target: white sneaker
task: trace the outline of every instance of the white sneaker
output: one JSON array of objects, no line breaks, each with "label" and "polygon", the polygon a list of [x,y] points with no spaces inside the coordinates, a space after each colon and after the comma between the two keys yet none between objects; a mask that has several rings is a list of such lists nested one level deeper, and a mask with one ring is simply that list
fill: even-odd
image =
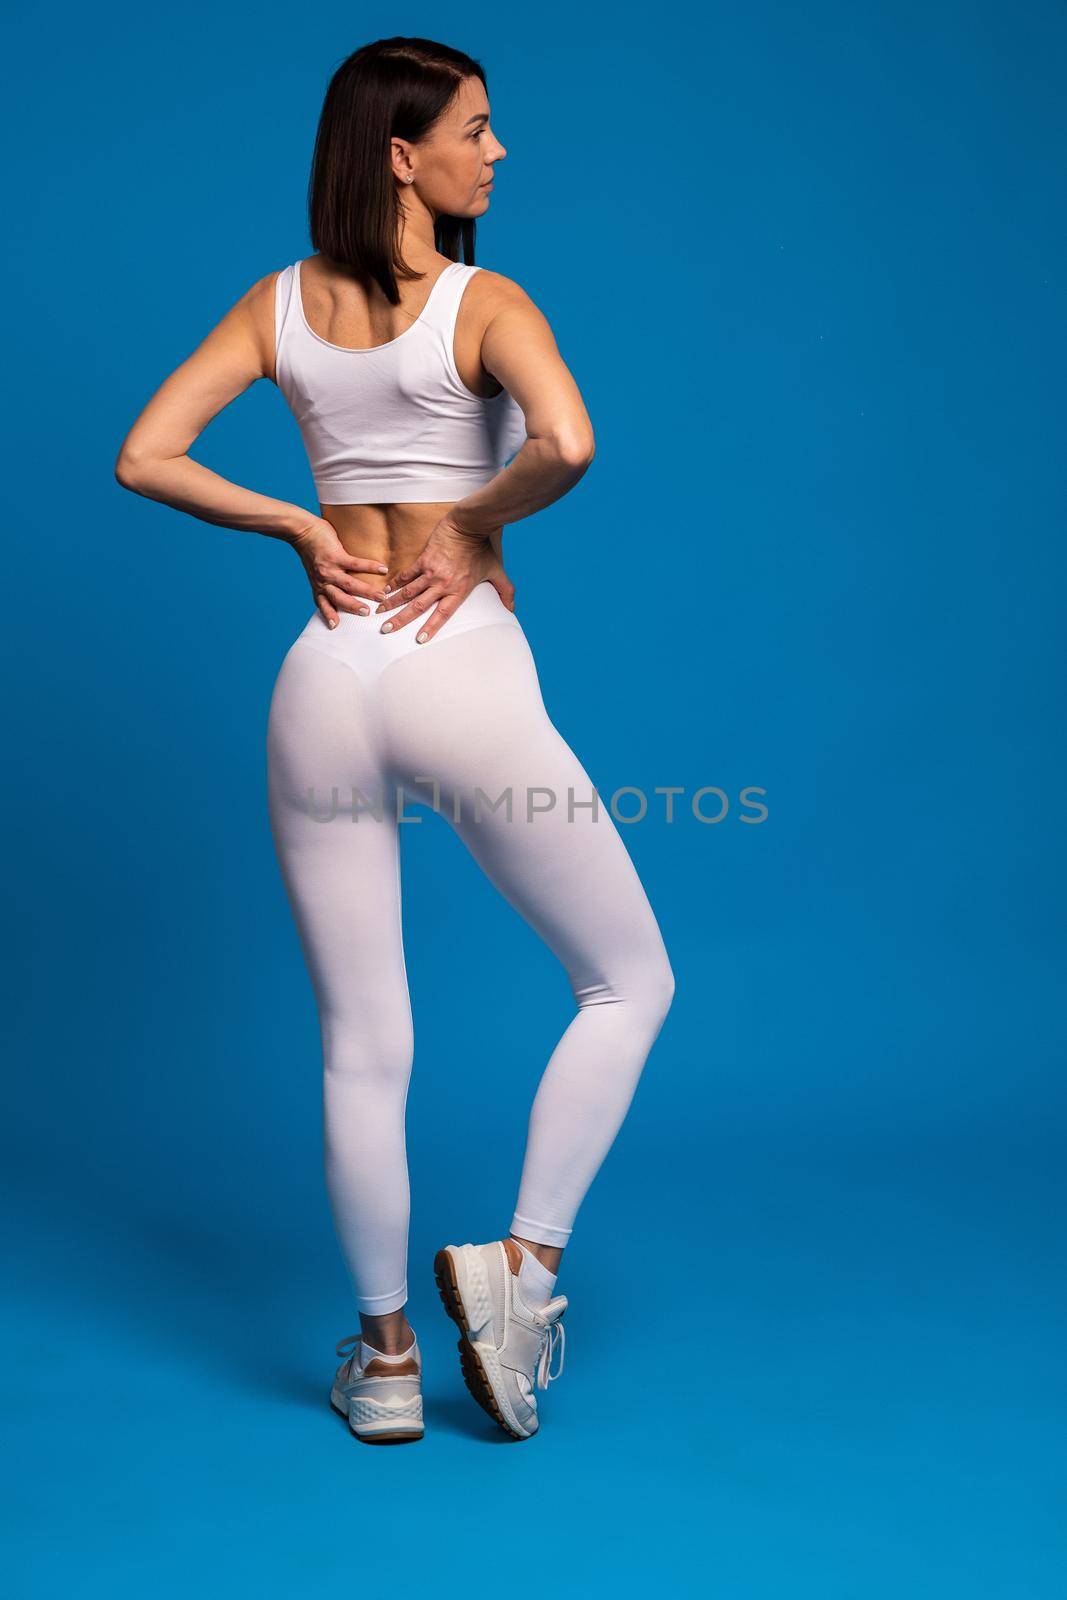
[{"label": "white sneaker", "polygon": [[422,1438],[424,1430],[421,1384],[421,1353],[416,1342],[411,1356],[403,1362],[392,1363],[373,1356],[364,1366],[361,1334],[357,1333],[339,1342],[336,1347],[337,1355],[346,1357],[336,1373],[330,1396],[331,1406],[347,1417],[352,1433],[365,1442],[409,1441]]},{"label": "white sneaker", "polygon": [[[458,1345],[464,1378],[473,1397],[513,1439],[527,1439],[535,1433],[539,1425],[534,1383],[542,1390],[563,1371],[565,1335],[561,1317],[569,1302],[563,1294],[555,1297],[540,1309],[528,1307],[519,1295],[519,1273],[523,1259],[521,1247],[511,1239],[482,1244],[449,1245],[438,1251],[434,1260],[435,1275],[445,1309],[462,1332]],[[560,1350],[557,1371],[550,1370],[555,1349]]]}]

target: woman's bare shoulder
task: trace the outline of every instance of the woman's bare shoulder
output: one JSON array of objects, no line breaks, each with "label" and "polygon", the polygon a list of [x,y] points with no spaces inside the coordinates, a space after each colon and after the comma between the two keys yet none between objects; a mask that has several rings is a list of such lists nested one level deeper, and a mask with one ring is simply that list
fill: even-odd
[{"label": "woman's bare shoulder", "polygon": [[273,308],[278,281],[282,274],[288,268],[279,268],[268,272],[249,286],[243,298],[251,306],[259,310],[265,306],[270,308],[273,317]]},{"label": "woman's bare shoulder", "polygon": [[532,305],[533,301],[528,292],[517,280],[504,274],[482,266],[475,276],[474,281],[484,299],[497,301],[501,304],[524,305]]},{"label": "woman's bare shoulder", "polygon": [[278,280],[286,268],[278,268],[268,272],[253,282],[243,293],[232,308],[230,315],[240,317],[252,331],[260,356],[263,376],[275,381],[275,356],[276,342],[275,311]]},{"label": "woman's bare shoulder", "polygon": [[513,335],[527,332],[549,336],[551,330],[548,317],[526,287],[515,279],[502,273],[484,268],[475,274],[471,287],[479,290],[477,302],[481,325],[486,329],[493,324]]}]

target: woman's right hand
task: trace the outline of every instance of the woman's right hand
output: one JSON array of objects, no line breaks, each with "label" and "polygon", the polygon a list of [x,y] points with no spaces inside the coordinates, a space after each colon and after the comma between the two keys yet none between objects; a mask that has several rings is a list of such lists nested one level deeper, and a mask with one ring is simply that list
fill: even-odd
[{"label": "woman's right hand", "polygon": [[329,628],[337,627],[339,610],[365,615],[370,611],[366,601],[377,602],[381,597],[381,586],[373,587],[359,575],[369,573],[381,576],[388,573],[388,565],[368,558],[353,556],[346,550],[332,524],[320,517],[309,514],[306,520],[289,540],[301,560],[310,583],[316,606]]}]

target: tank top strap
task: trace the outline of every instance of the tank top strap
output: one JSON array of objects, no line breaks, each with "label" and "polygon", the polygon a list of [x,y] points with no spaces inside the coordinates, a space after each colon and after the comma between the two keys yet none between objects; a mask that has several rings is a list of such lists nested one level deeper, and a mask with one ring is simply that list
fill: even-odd
[{"label": "tank top strap", "polygon": [[482,269],[476,266],[454,261],[443,271],[435,282],[429,299],[420,318],[442,335],[446,340],[450,340],[454,332],[460,303],[467,284],[473,274]]},{"label": "tank top strap", "polygon": [[285,359],[286,331],[292,319],[292,311],[295,274],[295,264],[291,264],[280,270],[275,285],[275,371],[277,376],[281,364]]}]

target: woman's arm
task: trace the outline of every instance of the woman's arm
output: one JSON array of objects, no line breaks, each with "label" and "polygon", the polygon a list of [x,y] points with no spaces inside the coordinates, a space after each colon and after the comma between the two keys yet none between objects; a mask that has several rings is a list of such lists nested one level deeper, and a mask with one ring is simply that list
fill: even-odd
[{"label": "woman's arm", "polygon": [[252,286],[192,353],[162,384],[136,419],[120,449],[114,475],[123,486],[209,522],[288,539],[308,520],[308,513],[297,506],[244,489],[189,458],[187,451],[210,420],[261,376],[273,376],[273,352],[265,348],[264,329],[273,325],[273,309],[268,321],[265,303],[273,296],[276,274],[270,274]]},{"label": "woman's arm", "polygon": [[593,428],[575,380],[563,360],[546,318],[518,283],[497,274],[489,274],[495,281],[497,303],[482,337],[481,362],[510,393],[524,414],[527,439],[508,467],[449,510],[448,519],[467,536],[489,538],[496,529],[527,516],[559,499],[582,478],[595,453]]},{"label": "woman's arm", "polygon": [[377,598],[378,592],[355,574],[387,572],[386,565],[348,554],[332,526],[304,508],[239,486],[191,459],[187,451],[211,419],[261,376],[274,380],[274,297],[277,274],[273,272],[255,283],[179,367],[169,375],[136,419],[120,449],[114,472],[121,485],[150,499],[161,501],[204,521],[279,538],[293,544],[305,567],[316,603],[328,623],[335,626],[337,610],[358,610],[361,606],[345,603],[352,597]]}]

